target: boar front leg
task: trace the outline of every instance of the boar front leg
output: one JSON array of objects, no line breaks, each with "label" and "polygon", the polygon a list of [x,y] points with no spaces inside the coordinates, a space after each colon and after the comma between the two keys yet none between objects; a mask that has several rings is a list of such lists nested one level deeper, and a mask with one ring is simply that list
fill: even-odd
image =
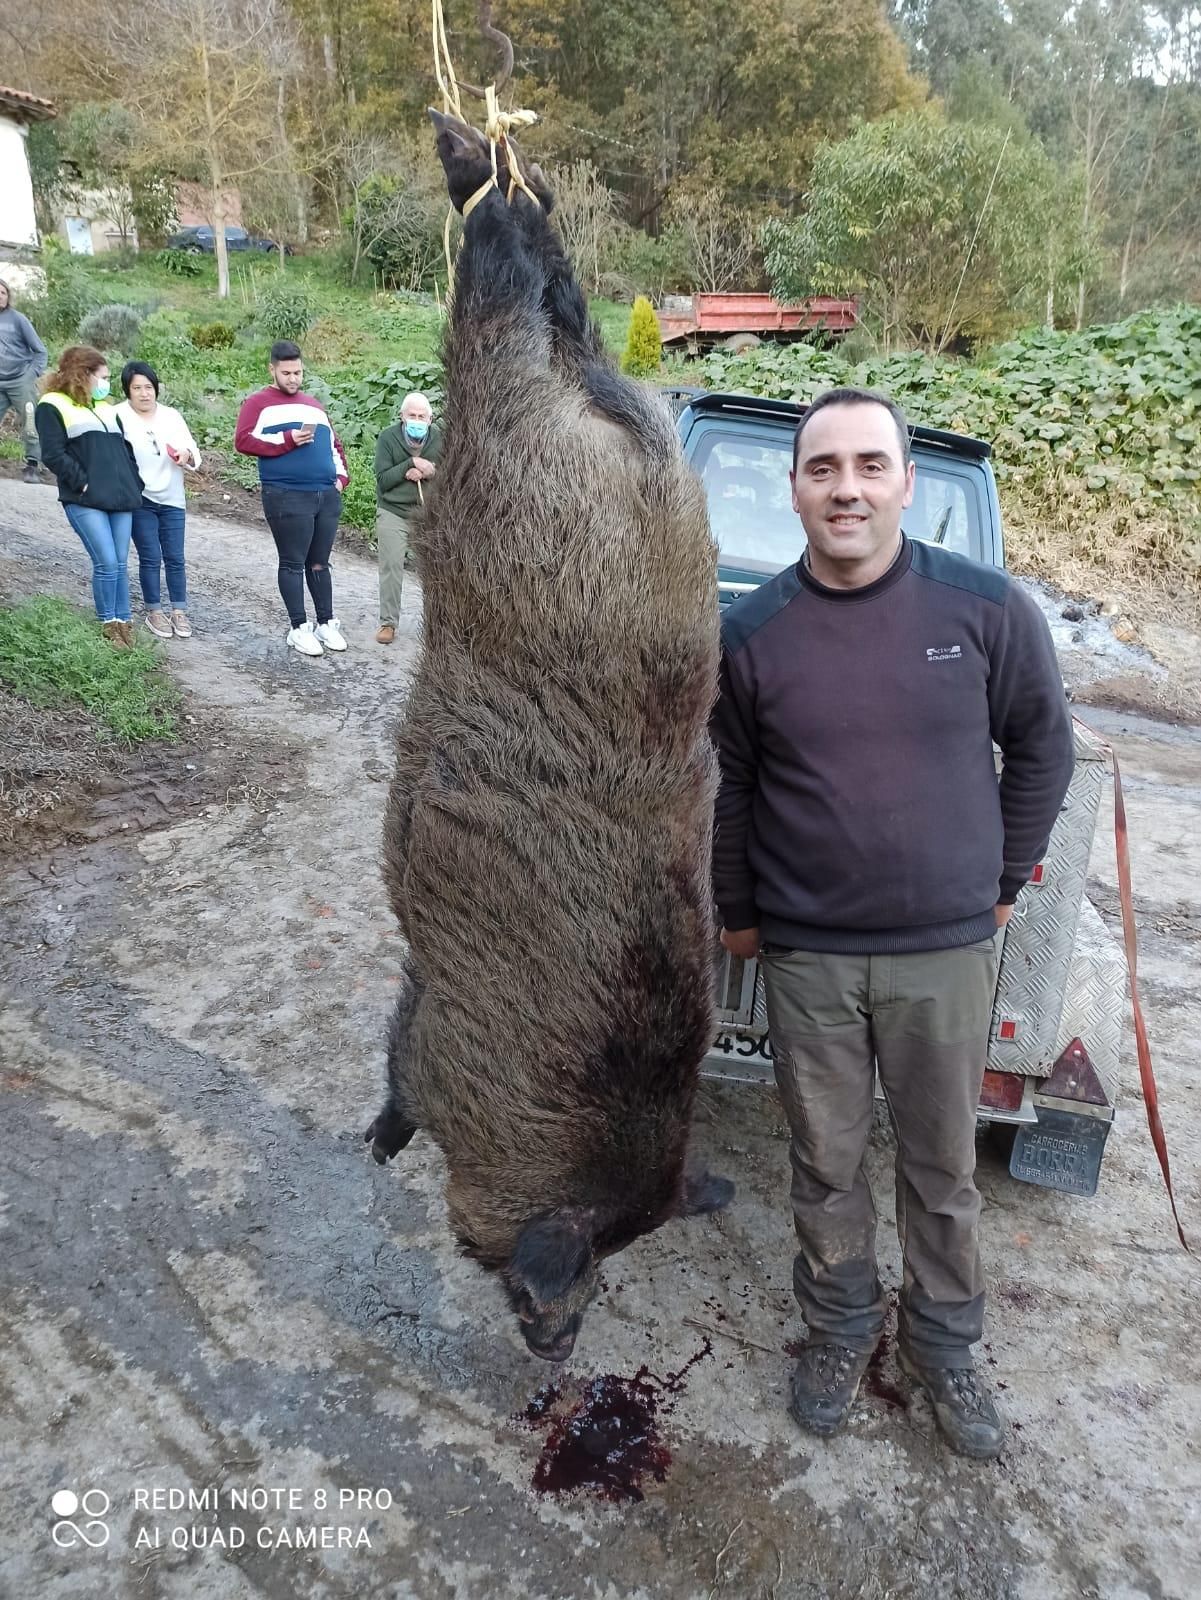
[{"label": "boar front leg", "polygon": [[417,1130],[408,1109],[407,1078],[415,1043],[415,1017],[423,989],[410,962],[405,973],[405,984],[389,1024],[386,1067],[387,1082],[384,1106],[364,1135],[364,1142],[371,1145],[373,1159],[383,1165],[408,1145]]}]

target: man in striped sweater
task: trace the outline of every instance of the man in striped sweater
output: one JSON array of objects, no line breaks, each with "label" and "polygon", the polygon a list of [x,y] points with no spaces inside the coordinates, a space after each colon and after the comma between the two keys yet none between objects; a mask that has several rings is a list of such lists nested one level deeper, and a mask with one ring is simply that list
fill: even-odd
[{"label": "man in striped sweater", "polygon": [[[347,643],[334,616],[330,556],[337,532],[344,489],[349,479],[345,453],[320,402],[302,391],[304,372],[301,349],[292,341],[280,340],[272,346],[269,365],[272,383],[244,400],[237,419],[235,444],[238,451],[258,458],[263,511],[279,552],[278,584],[291,624],[286,643],[304,656],[321,656],[325,650],[344,651]],[[315,625],[306,619],[305,582],[315,608]]]}]

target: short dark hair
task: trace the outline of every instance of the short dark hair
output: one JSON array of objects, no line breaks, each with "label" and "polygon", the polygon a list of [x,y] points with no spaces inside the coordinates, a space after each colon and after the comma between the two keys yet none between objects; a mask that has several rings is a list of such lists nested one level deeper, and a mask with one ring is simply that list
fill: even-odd
[{"label": "short dark hair", "polygon": [[271,347],[269,360],[272,365],[281,362],[303,360],[301,348],[296,342],[289,340],[277,340]]},{"label": "short dark hair", "polygon": [[121,388],[128,399],[132,381],[135,377],[140,376],[145,378],[152,384],[156,397],[159,395],[160,383],[157,373],[147,362],[132,360],[125,364],[121,372],[120,378]]},{"label": "short dark hair", "polygon": [[793,449],[793,471],[795,475],[799,457],[799,446],[802,433],[809,421],[820,411],[835,406],[874,404],[884,407],[893,418],[901,448],[902,463],[907,466],[910,456],[910,431],[904,412],[897,403],[882,393],[864,388],[846,386],[827,390],[816,397],[804,411],[795,431]]}]

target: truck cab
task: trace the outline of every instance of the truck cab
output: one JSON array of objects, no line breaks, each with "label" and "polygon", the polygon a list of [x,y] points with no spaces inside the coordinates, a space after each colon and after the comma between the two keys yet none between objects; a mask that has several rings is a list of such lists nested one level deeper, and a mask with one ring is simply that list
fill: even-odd
[{"label": "truck cab", "polygon": [[[1010,1173],[1021,1180],[1077,1194],[1095,1193],[1104,1146],[1113,1120],[1126,986],[1121,954],[1083,891],[1107,761],[1103,745],[1077,722],[1075,774],[1043,861],[1022,894],[1003,936],[979,1122],[997,1125],[1010,1157]],[[686,456],[704,485],[718,551],[719,600],[722,610],[800,558],[805,530],[791,504],[790,472],[795,429],[804,409],[793,402],[675,389],[679,433]],[[907,534],[998,568],[1005,567],[1001,514],[988,442],[916,424],[910,451],[917,467],[914,501],[902,521]],[[743,962],[720,952],[717,973],[718,1035],[705,1063],[705,1076],[767,1084],[774,1078],[761,972],[756,961]]]}]

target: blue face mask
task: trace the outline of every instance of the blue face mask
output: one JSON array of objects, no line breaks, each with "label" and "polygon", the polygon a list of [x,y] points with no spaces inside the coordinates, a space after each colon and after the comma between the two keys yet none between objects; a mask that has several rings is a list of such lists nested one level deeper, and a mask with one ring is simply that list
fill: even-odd
[{"label": "blue face mask", "polygon": [[91,392],[94,401],[100,401],[108,397],[110,393],[110,382],[106,379],[97,381],[93,386]]},{"label": "blue face mask", "polygon": [[413,443],[420,444],[427,438],[431,424],[425,421],[406,420],[403,425],[405,437]]}]

